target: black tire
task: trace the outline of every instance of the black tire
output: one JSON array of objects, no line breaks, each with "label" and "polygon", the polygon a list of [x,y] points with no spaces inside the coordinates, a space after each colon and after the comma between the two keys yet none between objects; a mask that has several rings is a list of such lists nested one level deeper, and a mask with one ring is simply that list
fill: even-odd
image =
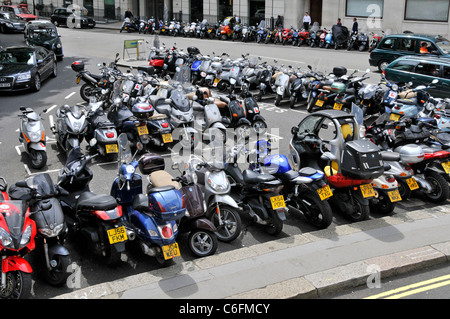
[{"label": "black tire", "polygon": [[282,96],[278,94],[277,95],[275,101],[275,106],[279,106],[281,104]]},{"label": "black tire", "polygon": [[270,220],[270,224],[265,226],[264,228],[267,233],[273,236],[275,236],[279,235],[282,231],[284,223],[283,222],[278,216],[278,212],[271,209],[268,210]]},{"label": "black tire", "polygon": [[225,205],[220,205],[219,207],[221,215],[221,221],[219,221],[218,215],[216,212],[216,206],[212,207],[209,213],[209,218],[215,226],[217,230],[216,235],[218,240],[224,242],[230,242],[236,239],[241,233],[242,226],[242,222],[239,214],[237,210],[231,206]]},{"label": "black tire", "polygon": [[[54,61],[53,66],[51,77],[56,78],[57,76],[57,63],[55,62]],[[62,58],[61,59],[62,61]]]},{"label": "black tire", "polygon": [[193,254],[197,257],[201,257],[200,258],[212,255],[215,253],[218,247],[218,241],[217,237],[215,233],[207,230],[199,229],[190,232],[188,239],[188,246]]},{"label": "black tire", "polygon": [[71,264],[71,260],[70,256],[55,255],[52,259],[57,262],[57,266],[49,270],[45,266],[44,275],[45,280],[51,285],[54,286],[61,286],[66,283],[68,277],[69,277],[70,273],[68,272],[68,268]]},{"label": "black tire", "polygon": [[80,89],[80,95],[84,101],[89,102],[91,95],[91,91],[96,88],[91,84],[89,83],[86,83],[82,85]]},{"label": "black tire", "polygon": [[402,179],[397,179],[397,181],[399,185],[398,189],[402,200],[406,200],[410,198],[412,193],[411,189],[410,188],[406,182]]},{"label": "black tire", "polygon": [[381,60],[380,62],[379,60],[378,67],[379,71],[381,72],[385,71],[384,70],[387,66],[388,64],[389,66],[389,62],[385,60]]},{"label": "black tire", "polygon": [[41,87],[41,79],[39,74],[36,74],[34,78],[33,86],[34,87],[32,88],[34,92],[35,90],[35,92],[40,91]]},{"label": "black tire", "polygon": [[389,215],[392,214],[396,206],[396,202],[391,202],[390,198],[389,198],[388,194],[382,191],[378,191],[378,200],[376,204],[370,204],[370,208],[371,212],[385,215]]},{"label": "black tire", "polygon": [[173,258],[165,260],[162,250],[161,252],[157,253],[155,257],[156,260],[160,267],[164,268],[170,266],[174,263]]},{"label": "black tire", "polygon": [[443,176],[436,172],[432,171],[428,171],[425,175],[425,179],[433,186],[433,191],[429,193],[425,193],[426,198],[434,203],[441,203],[446,201],[449,197],[450,191],[449,184]]},{"label": "black tire", "polygon": [[31,297],[32,281],[31,274],[19,271],[12,271],[6,273],[6,285],[5,289],[0,289],[0,299],[27,299]]},{"label": "black tire", "polygon": [[307,103],[307,111],[308,113],[312,113],[313,111],[314,106],[315,102],[315,99],[310,95],[309,95]]},{"label": "black tire", "polygon": [[352,196],[354,210],[350,212],[345,212],[343,213],[347,215],[350,220],[350,221],[355,222],[363,221],[368,219],[370,214],[370,209],[369,205],[364,205],[360,203],[357,199]]},{"label": "black tire", "polygon": [[319,229],[325,229],[331,225],[333,217],[332,210],[330,205],[328,201],[322,201],[316,194],[308,192],[292,198],[295,204],[295,208],[301,211],[308,223],[315,227]]},{"label": "black tire", "polygon": [[265,134],[265,133],[267,130],[267,126],[266,122],[265,122],[261,120],[258,120],[254,122],[253,121],[252,126],[253,130],[257,133],[255,134],[261,135]]},{"label": "black tire", "polygon": [[290,96],[290,101],[289,105],[291,109],[293,109],[295,105],[296,99],[296,97],[294,96]]},{"label": "black tire", "polygon": [[45,151],[40,151],[32,150],[30,151],[31,161],[30,165],[31,163],[32,168],[36,169],[40,169],[44,167],[46,165],[47,161],[47,155]]},{"label": "black tire", "polygon": [[246,124],[241,124],[234,128],[235,135],[238,140],[244,139],[248,139],[251,135],[251,131],[252,127],[250,125]]}]

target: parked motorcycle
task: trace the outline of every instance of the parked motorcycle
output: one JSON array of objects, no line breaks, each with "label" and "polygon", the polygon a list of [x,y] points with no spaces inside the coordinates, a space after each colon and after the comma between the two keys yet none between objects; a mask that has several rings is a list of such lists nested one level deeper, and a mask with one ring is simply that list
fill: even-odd
[{"label": "parked motorcycle", "polygon": [[67,227],[65,223],[63,210],[57,196],[61,194],[69,195],[66,191],[54,184],[51,178],[47,173],[43,173],[30,177],[25,180],[17,182],[9,188],[9,195],[11,199],[20,200],[29,208],[31,218],[36,224],[37,229],[36,244],[36,251],[43,266],[43,272],[45,280],[50,284],[54,286],[60,286],[66,283],[67,278],[72,273],[68,270],[71,263],[70,253],[64,245],[67,234]]},{"label": "parked motorcycle", "polygon": [[75,147],[69,152],[65,166],[59,171],[58,178],[58,185],[68,192],[69,194],[65,196],[60,196],[60,202],[65,215],[65,219],[70,231],[74,233],[81,241],[84,249],[99,257],[108,265],[115,265],[121,261],[121,255],[126,252],[125,242],[134,240],[136,236],[135,232],[124,223],[122,215],[123,213],[122,208],[117,202],[115,198],[109,195],[103,194],[98,195],[90,191],[89,184],[94,175],[87,165],[92,161],[93,156],[87,156],[82,153],[80,147]]},{"label": "parked motorcycle", "polygon": [[35,238],[37,231],[35,222],[31,219],[29,210],[23,205],[22,201],[9,200],[7,193],[7,185],[4,178],[0,176],[0,191],[2,200],[0,206],[0,254],[2,262],[0,276],[0,299],[26,299],[31,296],[32,286],[32,267],[24,257],[35,249]]},{"label": "parked motorcycle", "polygon": [[77,105],[63,105],[56,110],[56,123],[52,114],[49,118],[50,127],[57,141],[57,145],[61,147],[64,152],[68,154],[70,150],[81,145],[83,139],[84,139],[88,129],[88,123],[84,107]]},{"label": "parked motorcycle", "polygon": [[[19,116],[21,120],[19,128],[19,140],[22,144],[24,151],[30,156],[31,162],[31,166],[36,169],[41,169],[47,164],[46,141],[46,137],[42,119],[40,115],[31,108],[27,107],[20,107],[21,114]],[[43,110],[44,114],[47,110]]]}]

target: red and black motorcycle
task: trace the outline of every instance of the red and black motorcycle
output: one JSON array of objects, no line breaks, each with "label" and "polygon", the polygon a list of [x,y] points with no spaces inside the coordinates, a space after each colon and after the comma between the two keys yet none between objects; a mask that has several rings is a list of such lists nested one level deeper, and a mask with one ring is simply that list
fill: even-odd
[{"label": "red and black motorcycle", "polygon": [[31,275],[33,271],[31,266],[23,257],[35,248],[36,224],[30,217],[30,213],[28,209],[22,205],[22,201],[16,201],[10,200],[6,192],[7,184],[4,178],[0,176],[0,250],[1,262],[0,267],[1,271],[0,290],[0,299],[26,299],[31,295],[32,281]]}]

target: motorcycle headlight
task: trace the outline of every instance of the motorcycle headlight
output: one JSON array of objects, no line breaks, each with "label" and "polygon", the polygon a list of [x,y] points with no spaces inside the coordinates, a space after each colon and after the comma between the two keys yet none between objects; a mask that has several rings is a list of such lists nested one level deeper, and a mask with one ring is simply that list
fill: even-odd
[{"label": "motorcycle headlight", "polygon": [[6,247],[10,246],[12,243],[12,238],[8,232],[2,228],[0,226],[0,241],[3,246]]},{"label": "motorcycle headlight", "polygon": [[[207,183],[208,181],[208,185],[210,185],[215,191],[219,192],[223,192],[227,190],[229,183],[227,182],[228,183],[219,184],[214,181],[213,178],[209,177]],[[227,180],[228,182],[228,179]]]},{"label": "motorcycle headlight", "polygon": [[26,229],[22,235],[22,237],[20,243],[21,246],[24,246],[28,244],[31,238],[32,229],[30,224]]},{"label": "motorcycle headlight", "polygon": [[42,228],[37,230],[42,234],[47,237],[54,237],[58,235],[60,233],[64,226],[64,224],[60,224],[55,227],[51,228]]},{"label": "motorcycle headlight", "polygon": [[22,82],[29,81],[31,78],[31,73],[29,70],[28,72],[22,73],[18,75],[16,82]]},{"label": "motorcycle headlight", "polygon": [[60,43],[59,42],[56,46],[57,49],[58,47],[58,49],[62,47]]},{"label": "motorcycle headlight", "polygon": [[126,169],[126,173],[131,174],[133,174],[135,172],[135,168],[133,166],[129,165],[127,165],[125,171]]}]

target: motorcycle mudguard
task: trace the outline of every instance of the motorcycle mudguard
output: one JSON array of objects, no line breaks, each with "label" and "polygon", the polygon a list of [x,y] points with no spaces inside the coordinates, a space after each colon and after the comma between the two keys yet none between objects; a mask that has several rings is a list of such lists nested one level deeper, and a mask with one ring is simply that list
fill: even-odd
[{"label": "motorcycle mudguard", "polygon": [[[234,208],[241,210],[241,209],[237,204],[235,200],[229,195],[214,195],[210,197],[207,204],[207,207],[210,207],[216,203],[221,204],[225,204]],[[216,211],[214,210],[213,210],[214,212]]]},{"label": "motorcycle mudguard", "polygon": [[254,114],[253,121],[259,121],[257,120],[264,121],[265,123],[265,118],[261,115],[260,114],[256,114],[255,116]]},{"label": "motorcycle mudguard", "polygon": [[24,258],[17,256],[9,256],[2,260],[2,272],[4,273],[14,271],[19,271],[27,273],[31,273],[34,271],[33,270],[30,264]]},{"label": "motorcycle mudguard", "polygon": [[246,118],[242,118],[238,120],[237,125],[246,124],[250,126],[251,126],[251,122],[247,119]]},{"label": "motorcycle mudguard", "polygon": [[49,254],[49,256],[51,259],[56,255],[65,256],[69,256],[70,254],[66,247],[63,246],[59,244],[54,244],[56,245],[49,246],[48,250]]},{"label": "motorcycle mudguard", "polygon": [[66,145],[71,146],[66,148],[69,149],[73,148],[78,147],[80,146],[80,142],[79,142],[78,138],[68,138],[66,142]]},{"label": "motorcycle mudguard", "polygon": [[183,222],[183,223],[187,223],[186,228],[190,231],[194,230],[195,229],[202,229],[207,230],[212,232],[216,232],[218,230],[217,229],[213,223],[208,219],[204,217],[199,217],[201,218],[192,219],[184,221]]},{"label": "motorcycle mudguard", "polygon": [[226,131],[226,128],[223,123],[219,122],[217,122],[213,123],[210,127],[211,128],[216,128],[220,130]]},{"label": "motorcycle mudguard", "polygon": [[40,142],[38,143],[32,143],[28,144],[28,149],[33,149],[37,151],[46,151],[46,145],[44,143]]}]

